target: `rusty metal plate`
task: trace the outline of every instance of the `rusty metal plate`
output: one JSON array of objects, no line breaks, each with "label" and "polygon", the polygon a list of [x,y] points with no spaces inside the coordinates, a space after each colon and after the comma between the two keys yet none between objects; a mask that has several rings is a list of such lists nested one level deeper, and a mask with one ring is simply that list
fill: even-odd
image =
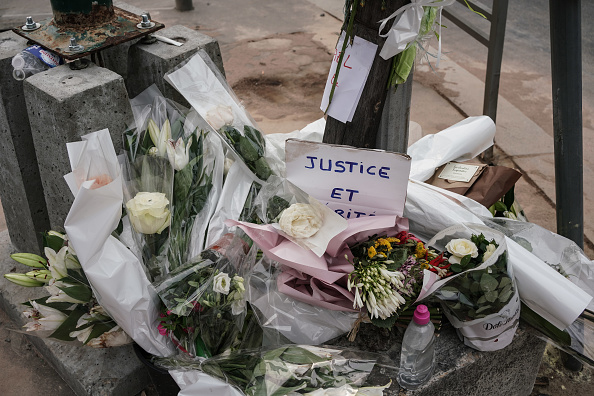
[{"label": "rusty metal plate", "polygon": [[[100,25],[91,27],[83,25],[79,27],[65,26],[57,26],[53,18],[40,21],[36,21],[41,25],[39,29],[31,31],[23,30],[22,27],[12,28],[13,32],[29,40],[58,54],[66,60],[74,60],[113,46],[148,35],[166,27],[161,23],[153,21],[154,26],[142,29],[136,26],[141,22],[142,17],[114,6],[115,17],[110,21]],[[68,49],[72,37],[76,38],[78,44],[85,48],[80,52],[71,53]]]}]

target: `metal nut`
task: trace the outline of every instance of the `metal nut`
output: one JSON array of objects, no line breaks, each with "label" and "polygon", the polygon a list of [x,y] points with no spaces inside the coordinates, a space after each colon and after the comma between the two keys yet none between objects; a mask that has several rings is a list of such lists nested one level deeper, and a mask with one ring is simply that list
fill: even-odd
[{"label": "metal nut", "polygon": [[26,19],[26,24],[23,26],[22,27],[23,30],[30,31],[38,29],[40,26],[40,24],[35,22],[31,16],[28,16]]},{"label": "metal nut", "polygon": [[68,47],[68,52],[80,52],[84,50],[84,48],[82,45],[78,44],[76,39],[75,37],[71,37],[69,46]]},{"label": "metal nut", "polygon": [[143,14],[141,15],[142,19],[141,23],[140,23],[136,26],[141,29],[146,29],[151,28],[155,26],[155,23],[150,21],[148,14]]}]

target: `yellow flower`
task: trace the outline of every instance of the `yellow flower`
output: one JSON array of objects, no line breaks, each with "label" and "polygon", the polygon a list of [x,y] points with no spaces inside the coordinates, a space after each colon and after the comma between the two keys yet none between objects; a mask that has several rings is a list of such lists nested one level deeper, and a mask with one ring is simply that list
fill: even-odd
[{"label": "yellow flower", "polygon": [[422,262],[421,264],[421,268],[424,269],[429,269],[430,267],[430,265],[426,262]]},{"label": "yellow flower", "polygon": [[377,253],[375,248],[371,246],[371,247],[368,248],[368,256],[369,258],[373,258]]},{"label": "yellow flower", "polygon": [[394,237],[388,237],[390,238],[386,238],[386,242],[387,241],[391,243],[400,243],[400,240]]},{"label": "yellow flower", "polygon": [[427,253],[427,249],[424,248],[423,243],[419,242],[418,241],[416,248],[415,254],[417,258],[421,258],[425,257],[426,253]]}]

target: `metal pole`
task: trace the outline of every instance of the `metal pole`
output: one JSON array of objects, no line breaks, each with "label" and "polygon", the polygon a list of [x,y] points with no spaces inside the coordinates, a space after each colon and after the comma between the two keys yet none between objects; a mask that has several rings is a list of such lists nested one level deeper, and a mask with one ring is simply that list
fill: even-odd
[{"label": "metal pole", "polygon": [[582,102],[581,15],[581,0],[550,0],[551,50],[554,137],[556,195],[557,232],[575,242],[583,249],[583,159],[582,136]]},{"label": "metal pole", "polygon": [[[494,123],[496,121],[500,76],[505,34],[508,4],[508,0],[494,0],[493,5],[492,12],[490,20],[491,24],[488,47],[488,54],[483,107],[483,114],[491,117]],[[493,146],[484,152],[483,159],[490,164],[493,160]]]},{"label": "metal pole", "polygon": [[[582,122],[581,11],[581,0],[549,0],[550,11],[551,53],[554,137],[557,228],[558,233],[570,239],[583,248],[583,167]],[[562,352],[562,360],[566,368],[573,371],[580,371],[582,367],[580,360]]]}]

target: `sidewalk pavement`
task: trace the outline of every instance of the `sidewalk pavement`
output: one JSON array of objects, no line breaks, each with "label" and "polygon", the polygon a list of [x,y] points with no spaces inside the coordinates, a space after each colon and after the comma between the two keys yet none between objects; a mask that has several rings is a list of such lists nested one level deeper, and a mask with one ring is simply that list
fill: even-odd
[{"label": "sidewalk pavement", "polygon": [[[217,39],[220,44],[228,80],[248,110],[266,133],[285,132],[300,128],[322,116],[319,106],[331,58],[341,25],[344,0],[305,0],[292,2],[263,0],[193,1],[195,10],[183,13],[174,10],[174,1],[150,0],[128,0],[129,4],[150,11],[152,18],[169,26],[180,24],[196,29]],[[554,204],[555,200],[553,138],[518,106],[499,96],[495,156],[498,164],[516,167],[525,175],[517,185],[516,194],[530,221],[552,230],[556,229]],[[442,130],[466,117],[481,114],[484,85],[480,79],[457,63],[456,46],[446,40],[444,51],[448,55],[435,73],[428,65],[417,66],[414,74],[411,119],[421,126],[410,134],[412,139]],[[10,333],[0,325],[0,382],[4,384],[26,372],[17,389],[3,390],[3,394],[26,395],[48,394],[48,388],[34,385],[40,383],[49,384],[52,394],[71,394],[60,379],[37,369],[41,359],[17,359],[10,344]],[[19,23],[29,15],[41,20],[51,15],[49,1],[37,0],[28,1],[4,0],[0,8],[0,30]],[[584,184],[585,208],[584,224],[587,256],[593,257],[594,225],[594,184]],[[591,180],[594,163],[594,146],[584,144],[584,180]],[[0,211],[0,232],[6,226]],[[7,319],[1,314],[0,323]]]}]

